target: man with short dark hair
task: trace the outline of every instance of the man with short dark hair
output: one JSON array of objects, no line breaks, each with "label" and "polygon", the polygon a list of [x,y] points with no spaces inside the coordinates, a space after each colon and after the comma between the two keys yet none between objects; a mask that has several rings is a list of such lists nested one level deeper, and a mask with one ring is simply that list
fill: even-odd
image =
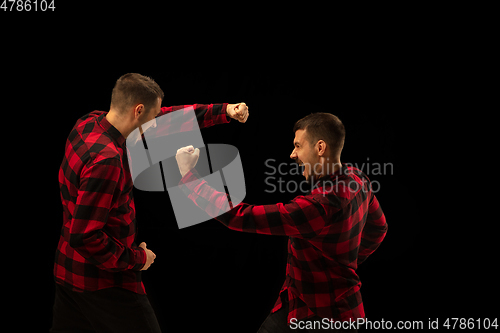
[{"label": "man with short dark hair", "polygon": [[340,158],[345,136],[345,129],[338,117],[327,113],[313,113],[296,122],[295,127],[294,149],[289,157],[305,167],[303,174],[313,187],[308,195],[300,195],[287,204],[263,205],[250,205],[242,202],[229,211],[232,204],[226,194],[214,190],[194,170],[200,151],[190,146],[179,149],[176,156],[182,178],[179,185],[191,200],[210,215],[231,229],[239,231],[263,234],[289,236],[286,278],[275,306],[258,331],[262,333],[335,331],[337,327],[344,331],[357,331],[357,319],[365,317],[360,291],[361,282],[356,272],[357,266],[378,248],[387,233],[387,224],[378,200],[372,191],[368,177],[358,169],[341,163]]},{"label": "man with short dark hair", "polygon": [[[161,332],[155,314],[148,300],[141,278],[141,272],[148,269],[156,257],[143,241],[138,247],[135,242],[136,230],[135,207],[132,190],[133,186],[127,154],[126,139],[137,127],[142,132],[147,130],[146,126],[154,126],[153,118],[184,108],[188,106],[160,107],[165,94],[153,79],[134,73],[128,73],[118,79],[113,90],[109,112],[93,111],[78,119],[66,142],[65,153],[58,175],[63,209],[63,224],[55,258],[54,271],[56,289],[51,332]],[[231,104],[224,103],[206,105],[198,104],[192,105],[200,128],[229,122],[228,116],[241,122],[247,122],[248,108],[245,103]]]}]

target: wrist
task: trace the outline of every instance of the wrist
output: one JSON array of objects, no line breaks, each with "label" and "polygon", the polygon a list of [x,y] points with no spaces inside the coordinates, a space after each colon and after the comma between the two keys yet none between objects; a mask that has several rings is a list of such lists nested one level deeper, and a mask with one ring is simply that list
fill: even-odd
[{"label": "wrist", "polygon": [[180,171],[182,178],[183,178],[192,170],[180,170]]},{"label": "wrist", "polygon": [[146,263],[147,259],[147,255],[145,250],[143,248],[139,247],[137,247],[135,253],[135,264],[133,268],[131,269],[138,271],[139,271],[143,268]]}]

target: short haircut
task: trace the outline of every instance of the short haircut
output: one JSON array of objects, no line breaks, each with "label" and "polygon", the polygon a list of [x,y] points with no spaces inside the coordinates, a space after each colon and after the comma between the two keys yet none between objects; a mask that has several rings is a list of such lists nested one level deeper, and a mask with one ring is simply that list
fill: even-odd
[{"label": "short haircut", "polygon": [[345,129],[343,124],[337,116],[329,113],[312,113],[301,119],[296,122],[293,128],[294,133],[298,130],[305,130],[310,143],[314,146],[320,139],[326,142],[328,147],[330,147],[332,156],[340,156],[344,144],[345,136]]},{"label": "short haircut", "polygon": [[164,93],[157,83],[152,78],[136,73],[129,73],[122,76],[117,80],[112,92],[111,107],[121,112],[125,112],[127,108],[140,103],[144,104],[145,108],[147,112],[157,104],[157,98],[163,99]]}]

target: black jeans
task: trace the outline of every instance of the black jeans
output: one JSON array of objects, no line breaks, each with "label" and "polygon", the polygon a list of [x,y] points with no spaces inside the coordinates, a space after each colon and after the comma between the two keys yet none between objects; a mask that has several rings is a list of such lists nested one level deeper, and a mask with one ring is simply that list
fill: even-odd
[{"label": "black jeans", "polygon": [[[274,313],[270,313],[259,329],[257,333],[304,333],[327,332],[349,332],[356,333],[358,329],[336,329],[330,325],[322,325],[322,318],[318,317],[314,317],[306,319],[299,323],[299,321],[293,322],[291,321],[292,326],[287,325],[288,307],[288,297],[284,296],[282,299],[283,304],[281,308]],[[306,329],[308,321],[313,323],[315,320],[320,328],[317,329]],[[324,330],[320,327],[329,327]],[[305,327],[302,329],[298,328],[300,327]]]},{"label": "black jeans", "polygon": [[52,333],[73,332],[71,333],[86,332],[96,332],[103,333],[108,332],[161,333],[156,316],[146,295],[140,295],[121,288],[109,288],[97,291],[80,293],[63,286],[56,284],[55,300],[53,310],[53,325],[50,331]]}]

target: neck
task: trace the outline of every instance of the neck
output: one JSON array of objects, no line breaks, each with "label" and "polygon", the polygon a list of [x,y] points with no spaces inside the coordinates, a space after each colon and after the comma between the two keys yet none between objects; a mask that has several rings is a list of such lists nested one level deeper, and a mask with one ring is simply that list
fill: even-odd
[{"label": "neck", "polygon": [[332,163],[332,160],[328,158],[322,158],[321,163],[320,161],[321,166],[321,170],[316,170],[321,172],[317,172],[318,179],[324,176],[326,176],[334,173],[338,171],[339,171],[342,166],[341,161],[340,163],[340,158],[335,158]]},{"label": "neck", "polygon": [[130,134],[135,128],[131,126],[129,121],[115,110],[111,108],[106,116],[106,119],[126,138],[130,135]]}]

